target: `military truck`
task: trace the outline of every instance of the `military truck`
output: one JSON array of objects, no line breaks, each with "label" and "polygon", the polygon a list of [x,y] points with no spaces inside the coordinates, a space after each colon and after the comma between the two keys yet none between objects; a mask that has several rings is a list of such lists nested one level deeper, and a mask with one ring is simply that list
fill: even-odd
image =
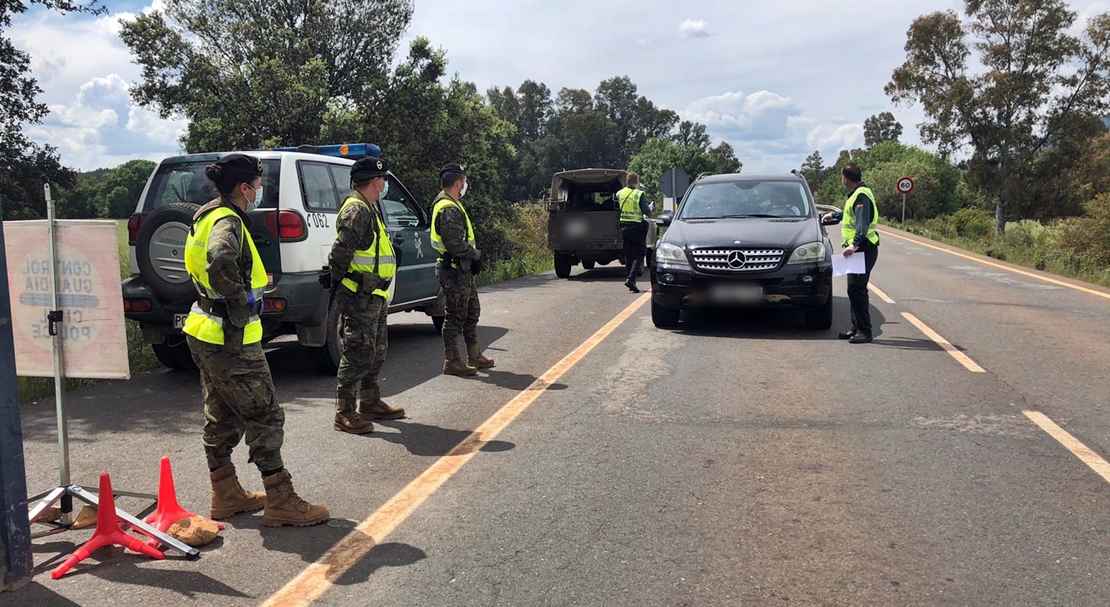
[{"label": "military truck", "polygon": [[[569,279],[573,267],[580,264],[587,270],[616,261],[625,264],[620,223],[620,207],[616,194],[625,186],[628,173],[624,170],[588,168],[559,172],[554,175],[547,203],[548,213],[548,246],[553,252],[556,276]],[[656,224],[649,221],[648,246],[653,246],[656,233]]]}]

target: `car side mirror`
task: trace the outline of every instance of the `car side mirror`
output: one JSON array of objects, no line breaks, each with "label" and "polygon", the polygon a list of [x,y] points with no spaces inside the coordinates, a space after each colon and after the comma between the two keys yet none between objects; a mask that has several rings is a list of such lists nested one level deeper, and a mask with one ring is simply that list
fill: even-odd
[{"label": "car side mirror", "polygon": [[822,216],[821,221],[822,225],[836,225],[842,222],[840,220],[830,216]]},{"label": "car side mirror", "polygon": [[669,211],[664,211],[661,215],[656,218],[658,224],[665,227],[670,226],[673,221],[673,211],[667,210]]}]

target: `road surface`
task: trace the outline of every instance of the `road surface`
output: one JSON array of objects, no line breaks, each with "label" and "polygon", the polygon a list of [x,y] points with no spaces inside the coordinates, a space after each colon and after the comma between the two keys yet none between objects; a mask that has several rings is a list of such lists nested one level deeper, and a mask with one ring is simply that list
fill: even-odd
[{"label": "road surface", "polygon": [[[264,529],[260,515],[238,516],[196,562],[172,555],[160,563],[117,550],[104,550],[55,582],[48,573],[88,532],[72,532],[35,541],[36,578],[25,590],[0,595],[0,605],[119,607],[127,605],[319,606],[536,605],[1107,605],[1110,601],[1110,453],[1110,292],[952,250],[886,230],[873,280],[872,313],[881,331],[873,344],[851,345],[834,337],[849,324],[844,282],[836,280],[836,324],[830,332],[806,331],[797,315],[762,314],[735,320],[703,315],[671,332],[651,325],[646,296],[626,292],[618,268],[600,268],[565,281],[545,274],[483,290],[481,337],[498,366],[473,380],[440,376],[442,345],[423,315],[394,315],[382,386],[389,402],[410,414],[362,438],[332,431],[334,380],[308,371],[297,346],[279,347],[269,356],[287,416],[285,459],[301,495],[327,504],[334,518],[326,527]],[[77,482],[94,486],[100,471],[109,471],[117,489],[155,492],[159,457],[172,457],[180,502],[203,513],[208,502],[197,379],[188,373],[157,372],[71,394],[72,464]],[[43,491],[56,483],[57,461],[52,402],[23,408],[30,490]],[[235,454],[247,488],[262,487],[242,448]],[[121,497],[120,505],[137,511],[148,503]]]}]

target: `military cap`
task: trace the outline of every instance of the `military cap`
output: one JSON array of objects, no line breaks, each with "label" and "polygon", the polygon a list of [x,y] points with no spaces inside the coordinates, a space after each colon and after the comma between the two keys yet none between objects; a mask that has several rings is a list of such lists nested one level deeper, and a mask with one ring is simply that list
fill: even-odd
[{"label": "military cap", "polygon": [[448,163],[441,168],[439,174],[441,178],[446,174],[451,173],[455,173],[467,176],[463,166],[457,163]]},{"label": "military cap", "polygon": [[260,177],[263,172],[263,163],[256,157],[238,153],[225,156],[219,159],[215,164],[222,171],[230,170],[235,172],[254,177]]},{"label": "military cap", "polygon": [[351,167],[351,180],[356,183],[369,180],[376,177],[384,177],[390,169],[385,160],[379,157],[368,156],[357,160]]}]

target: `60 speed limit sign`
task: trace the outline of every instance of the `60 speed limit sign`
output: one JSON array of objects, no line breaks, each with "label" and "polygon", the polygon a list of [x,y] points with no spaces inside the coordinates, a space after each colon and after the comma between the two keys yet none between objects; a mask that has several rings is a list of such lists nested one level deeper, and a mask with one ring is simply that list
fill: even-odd
[{"label": "60 speed limit sign", "polygon": [[911,192],[914,188],[914,181],[908,177],[904,177],[899,179],[896,185],[898,192],[902,194],[907,194]]}]

